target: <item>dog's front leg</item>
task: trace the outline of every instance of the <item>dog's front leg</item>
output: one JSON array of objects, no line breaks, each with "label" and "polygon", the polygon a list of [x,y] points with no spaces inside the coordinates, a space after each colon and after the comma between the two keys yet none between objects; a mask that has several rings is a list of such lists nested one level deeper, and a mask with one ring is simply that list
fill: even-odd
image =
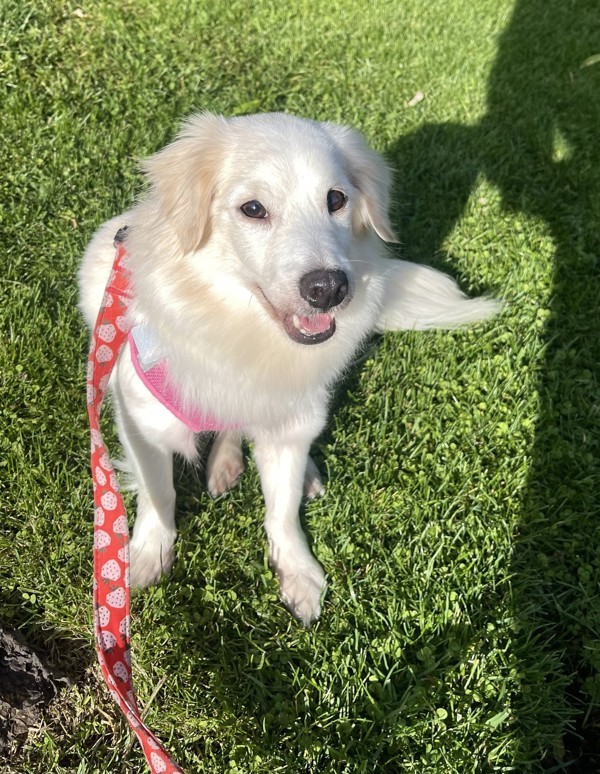
[{"label": "dog's front leg", "polygon": [[298,438],[296,434],[291,438],[255,437],[254,456],[259,470],[266,507],[265,525],[269,544],[269,560],[278,573],[282,598],[291,611],[306,625],[319,617],[321,596],[325,587],[325,576],[322,568],[312,555],[299,521],[299,509],[308,461],[308,453],[314,434],[309,437]]},{"label": "dog's front leg", "polygon": [[137,514],[130,544],[131,586],[142,587],[159,582],[162,574],[169,572],[175,559],[174,546],[176,536],[175,515],[175,492],[173,484],[173,453],[178,452],[190,459],[195,454],[194,434],[150,393],[138,377],[126,352],[118,361],[114,390],[117,426],[126,457],[126,465],[133,475],[137,492]]}]

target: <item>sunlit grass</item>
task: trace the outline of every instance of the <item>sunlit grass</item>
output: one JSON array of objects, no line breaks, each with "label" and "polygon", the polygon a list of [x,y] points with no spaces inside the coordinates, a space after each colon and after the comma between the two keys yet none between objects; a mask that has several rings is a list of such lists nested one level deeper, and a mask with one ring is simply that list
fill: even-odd
[{"label": "sunlit grass", "polygon": [[[594,235],[600,207],[592,173],[597,124],[584,108],[597,97],[597,68],[578,66],[595,52],[584,8],[565,29],[565,46],[536,47],[528,81],[526,46],[556,26],[552,9],[523,2],[511,23],[514,2],[407,2],[249,3],[102,2],[91,4],[3,2],[0,35],[1,142],[0,275],[0,595],[3,621],[19,629],[74,681],[12,764],[16,771],[91,772],[144,771],[144,764],[95,667],[91,619],[91,498],[83,383],[86,336],[76,310],[75,271],[84,246],[99,222],[127,207],[142,189],[136,160],[170,140],[182,115],[202,108],[230,114],[277,109],[357,125],[398,171],[393,217],[402,237],[397,253],[450,270],[472,292],[495,292],[507,298],[502,318],[469,331],[395,334],[372,341],[335,397],[335,414],[313,452],[326,478],[327,496],[306,506],[304,517],[315,553],[328,572],[329,590],[320,622],[306,631],[282,607],[266,558],[259,479],[251,463],[239,489],[213,503],[193,470],[179,467],[179,556],[170,579],[134,599],[134,673],[142,706],[158,686],[147,720],[188,772],[541,772],[541,760],[569,763],[562,735],[600,698],[600,604],[598,600],[598,322]],[[564,129],[551,128],[537,100],[563,78],[570,90],[551,107]],[[564,692],[576,684],[580,706]],[[425,98],[412,108],[407,104],[418,90]]]}]

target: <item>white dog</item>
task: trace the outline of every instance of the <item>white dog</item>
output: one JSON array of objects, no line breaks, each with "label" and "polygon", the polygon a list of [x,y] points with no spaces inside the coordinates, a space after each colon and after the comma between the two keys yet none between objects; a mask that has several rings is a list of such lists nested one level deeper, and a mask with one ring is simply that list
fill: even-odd
[{"label": "white dog", "polygon": [[[264,493],[270,559],[278,574],[283,600],[305,624],[318,617],[325,574],[311,553],[299,523],[298,510],[303,492],[311,498],[323,490],[318,471],[308,455],[311,444],[325,426],[331,389],[368,335],[377,330],[449,327],[490,317],[500,304],[490,298],[468,299],[450,278],[430,268],[386,258],[383,242],[397,242],[388,217],[391,175],[382,158],[352,129],[278,113],[225,119],[208,113],[190,117],[175,141],[143,164],[152,185],[145,199],[127,213],[104,224],[93,237],[80,268],[80,308],[92,328],[115,255],[113,243],[117,230],[127,225],[126,246],[133,298],[128,314],[133,331],[111,378],[119,434],[137,484],[137,517],[130,546],[132,585],[143,586],[157,582],[173,563],[175,535],[172,453],[195,456],[195,426],[185,420],[189,413],[208,417],[207,428],[220,428],[210,452],[207,471],[209,492],[215,497],[235,485],[243,469],[241,438],[250,438]],[[176,394],[180,412],[156,395],[139,376],[158,361],[165,365],[170,393]]]}]

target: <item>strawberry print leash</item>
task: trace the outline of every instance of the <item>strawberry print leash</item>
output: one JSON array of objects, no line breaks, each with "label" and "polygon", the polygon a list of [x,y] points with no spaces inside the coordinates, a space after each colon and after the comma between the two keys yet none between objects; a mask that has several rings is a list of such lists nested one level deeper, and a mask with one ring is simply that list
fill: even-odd
[{"label": "strawberry print leash", "polygon": [[87,400],[91,437],[91,462],[94,496],[94,621],[97,654],[103,675],[111,694],[120,707],[139,741],[151,771],[155,774],[183,774],[183,770],[171,759],[162,745],[142,721],[137,705],[132,683],[130,637],[129,544],[129,534],[124,504],[112,464],[101,434],[99,422],[101,409],[109,378],[121,349],[126,342],[129,328],[126,313],[130,298],[129,287],[129,273],[126,266],[126,252],[123,242],[127,233],[125,228],[119,230],[115,238],[116,256],[93,333],[88,361],[87,380]]}]

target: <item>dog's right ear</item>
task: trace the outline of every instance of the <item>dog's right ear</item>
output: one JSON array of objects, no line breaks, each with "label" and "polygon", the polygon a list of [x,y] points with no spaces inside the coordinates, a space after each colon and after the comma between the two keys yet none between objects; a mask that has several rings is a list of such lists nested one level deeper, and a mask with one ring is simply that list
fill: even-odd
[{"label": "dog's right ear", "polygon": [[142,169],[152,184],[150,197],[154,197],[161,216],[170,222],[179,239],[184,253],[193,252],[207,237],[210,230],[210,208],[223,156],[228,121],[223,117],[208,113],[194,114],[186,120],[175,140],[162,150],[142,162]]}]

